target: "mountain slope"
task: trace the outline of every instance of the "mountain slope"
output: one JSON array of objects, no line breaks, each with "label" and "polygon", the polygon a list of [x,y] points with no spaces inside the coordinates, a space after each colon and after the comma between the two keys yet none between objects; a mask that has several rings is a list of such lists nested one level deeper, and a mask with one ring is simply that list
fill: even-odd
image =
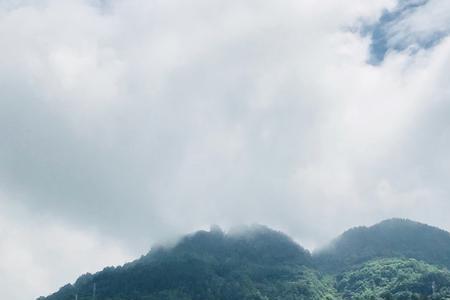
[{"label": "mountain slope", "polygon": [[391,219],[369,227],[359,227],[347,231],[322,250],[312,255],[286,235],[263,226],[242,227],[225,234],[217,226],[208,231],[200,231],[182,238],[174,247],[156,247],[139,259],[120,267],[109,267],[95,274],[84,274],[73,284],[68,284],[57,292],[39,300],[71,300],[78,296],[78,300],[92,300],[94,285],[96,289],[96,300],[128,300],[177,299],[194,300],[251,299],[255,300],[272,299],[337,299],[450,299],[450,273],[447,268],[450,264],[450,234],[437,228],[407,220]]},{"label": "mountain slope", "polygon": [[359,227],[348,230],[323,249],[314,254],[314,258],[317,264],[321,269],[331,271],[339,271],[354,265],[368,261],[375,258],[403,257],[408,258],[412,258],[445,267],[450,268],[450,234],[443,230],[425,224],[403,219],[390,219],[369,227]]},{"label": "mountain slope", "polygon": [[419,299],[423,298],[428,299],[450,299],[450,272],[414,259],[404,259],[390,258],[388,259],[380,259],[368,262],[364,264],[337,276],[336,281],[336,288],[343,299]]},{"label": "mountain slope", "polygon": [[173,248],[156,248],[147,255],[136,261],[118,268],[108,268],[93,275],[88,274],[81,277],[72,285],[68,285],[44,300],[66,300],[73,299],[77,293],[79,300],[91,299],[93,286],[95,281],[97,299],[225,299],[333,299],[333,288],[320,278],[318,273],[308,267],[312,265],[310,253],[304,249],[285,235],[262,226],[244,227],[233,233],[225,234],[221,230],[201,231],[184,238]]}]

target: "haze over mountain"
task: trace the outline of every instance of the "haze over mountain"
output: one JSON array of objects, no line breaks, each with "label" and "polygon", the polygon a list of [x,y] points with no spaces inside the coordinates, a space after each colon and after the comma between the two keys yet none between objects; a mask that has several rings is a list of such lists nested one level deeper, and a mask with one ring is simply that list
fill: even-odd
[{"label": "haze over mountain", "polygon": [[404,219],[390,219],[369,227],[359,227],[348,230],[325,248],[311,254],[283,233],[261,226],[242,227],[226,234],[217,226],[208,231],[200,231],[184,237],[172,247],[156,246],[146,256],[120,267],[109,267],[98,273],[82,275],[73,285],[66,285],[57,292],[39,300],[52,300],[91,299],[94,293],[97,300],[190,299],[194,300],[209,299],[345,299],[450,299],[450,233],[434,227]]}]

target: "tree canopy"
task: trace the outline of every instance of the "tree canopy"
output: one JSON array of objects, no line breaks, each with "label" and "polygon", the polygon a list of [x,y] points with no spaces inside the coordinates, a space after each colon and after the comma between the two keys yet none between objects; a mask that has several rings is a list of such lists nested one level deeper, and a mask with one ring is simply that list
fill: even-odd
[{"label": "tree canopy", "polygon": [[79,300],[91,300],[95,289],[96,300],[139,300],[168,299],[196,300],[247,299],[251,300],[276,299],[326,299],[450,299],[450,274],[448,270],[450,251],[450,234],[434,227],[406,220],[393,219],[368,227],[361,227],[349,230],[321,251],[312,254],[283,233],[261,226],[242,227],[226,234],[216,226],[209,231],[200,231],[184,237],[173,247],[156,246],[146,255],[137,260],[119,267],[108,267],[96,274],[86,274],[78,278],[74,284],[68,284],[55,293],[38,300],[73,300],[76,294]]}]

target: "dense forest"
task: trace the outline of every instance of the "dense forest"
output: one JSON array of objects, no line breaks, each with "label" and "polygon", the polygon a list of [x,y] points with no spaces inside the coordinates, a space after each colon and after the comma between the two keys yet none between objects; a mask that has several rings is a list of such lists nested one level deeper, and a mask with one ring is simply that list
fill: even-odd
[{"label": "dense forest", "polygon": [[74,284],[68,284],[55,293],[47,297],[40,297],[39,300],[97,300],[167,300],[250,299],[254,300],[273,299],[282,300],[311,299],[450,299],[450,233],[434,227],[404,219],[390,219],[370,227],[359,227],[348,230],[320,251],[311,253],[299,245],[286,235],[263,226],[251,226],[225,233],[217,226],[208,231],[200,231],[182,238],[174,247],[155,247],[146,255],[137,260],[119,267],[108,267],[98,273],[82,275]]}]

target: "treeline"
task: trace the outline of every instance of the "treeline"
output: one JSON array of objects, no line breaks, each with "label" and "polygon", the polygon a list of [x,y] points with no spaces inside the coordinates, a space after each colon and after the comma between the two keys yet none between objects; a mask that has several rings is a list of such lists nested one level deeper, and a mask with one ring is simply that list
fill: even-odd
[{"label": "treeline", "polygon": [[371,227],[361,227],[348,231],[324,249],[312,255],[286,235],[262,226],[245,227],[226,234],[216,227],[209,231],[201,231],[185,237],[173,248],[157,247],[138,260],[117,268],[108,267],[99,273],[82,275],[74,284],[67,285],[54,294],[40,300],[75,300],[91,300],[95,289],[96,300],[180,300],[219,300],[246,299],[257,300],[270,299],[283,300],[306,299],[310,300],[329,299],[450,299],[450,274],[448,270],[450,251],[450,234],[439,229],[411,221],[394,219],[386,221]]}]

